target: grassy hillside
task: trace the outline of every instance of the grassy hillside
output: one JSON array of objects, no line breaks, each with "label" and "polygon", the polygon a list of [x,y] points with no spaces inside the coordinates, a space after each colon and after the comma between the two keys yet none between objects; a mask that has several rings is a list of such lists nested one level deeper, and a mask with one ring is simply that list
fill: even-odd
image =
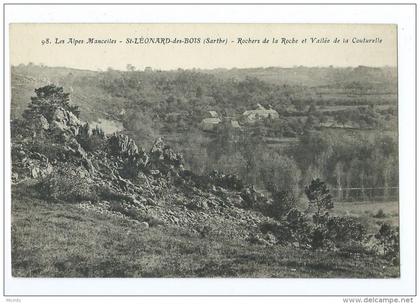
[{"label": "grassy hillside", "polygon": [[37,194],[30,184],[13,185],[12,224],[12,268],[14,277],[200,277],[244,277],[303,278],[307,277],[346,278],[378,278],[399,276],[398,266],[392,266],[386,261],[374,256],[356,255],[349,257],[346,252],[310,251],[288,246],[271,246],[252,244],[239,239],[225,238],[210,234],[205,237],[200,237],[186,229],[173,226],[156,226],[145,230],[134,222],[121,218],[79,208],[72,202],[50,203],[36,198]]}]

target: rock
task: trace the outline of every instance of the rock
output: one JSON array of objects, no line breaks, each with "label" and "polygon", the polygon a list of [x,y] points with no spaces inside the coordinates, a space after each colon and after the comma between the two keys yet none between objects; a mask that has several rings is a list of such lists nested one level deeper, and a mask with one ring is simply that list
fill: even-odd
[{"label": "rock", "polygon": [[132,203],[137,206],[141,206],[145,204],[147,204],[147,200],[145,198],[141,197],[138,199],[134,199],[133,198]]},{"label": "rock", "polygon": [[30,168],[30,173],[32,178],[36,178],[40,177],[40,169],[37,167],[34,167]]},{"label": "rock", "polygon": [[142,229],[148,229],[149,228],[149,224],[146,222],[141,222],[137,225]]},{"label": "rock", "polygon": [[266,245],[273,245],[268,242],[262,237],[258,234],[250,234],[245,240],[253,244]]},{"label": "rock", "polygon": [[34,117],[31,123],[31,127],[36,130],[41,130],[39,129],[48,130],[50,126],[49,125],[48,121],[43,115],[39,115],[35,117]]},{"label": "rock", "polygon": [[150,157],[150,162],[151,170],[158,170],[166,174],[169,172],[175,172],[183,170],[183,158],[181,154],[175,152],[167,145],[163,142],[162,138],[159,137],[155,142],[152,147],[149,153]]},{"label": "rock", "polygon": [[79,119],[71,112],[59,107],[54,112],[52,116],[52,121],[50,125],[51,129],[53,129],[57,131],[61,131],[63,132],[68,131],[73,134],[72,135],[76,136],[79,132],[79,128],[83,125]]},{"label": "rock", "polygon": [[135,156],[139,155],[139,150],[134,140],[125,135],[121,134],[114,134],[109,138],[108,143],[109,152],[114,156],[120,156],[124,157]]},{"label": "rock", "polygon": [[276,244],[277,242],[277,238],[271,233],[267,233],[265,237],[265,240],[270,244]]},{"label": "rock", "polygon": [[231,189],[237,191],[241,191],[244,187],[242,182],[237,175],[231,174],[226,175],[216,170],[214,170],[209,174],[209,178],[213,184],[217,186],[222,187],[222,190],[225,191],[223,188],[227,189]]},{"label": "rock", "polygon": [[165,159],[163,157],[163,155],[164,143],[161,137],[159,137],[154,143],[149,153],[153,161],[157,161]]},{"label": "rock", "polygon": [[152,198],[147,198],[146,202],[147,200],[147,205],[158,205],[155,200],[151,199]]},{"label": "rock", "polygon": [[82,158],[82,163],[84,167],[85,167],[87,171],[91,173],[95,172],[95,169],[90,159],[84,158],[83,160]]},{"label": "rock", "polygon": [[208,210],[209,208],[208,204],[207,204],[206,200],[205,200],[201,198],[197,198],[199,199],[195,199],[189,202],[187,205],[188,208],[194,210]]},{"label": "rock", "polygon": [[17,172],[12,172],[11,178],[12,180],[12,182],[17,182],[19,180],[19,176]]},{"label": "rock", "polygon": [[42,162],[37,160],[29,159],[22,163],[23,168],[21,168],[25,171],[27,176],[29,172],[29,177],[34,178],[39,178],[44,177],[48,175],[53,172],[53,167],[47,162]]},{"label": "rock", "polygon": [[150,170],[150,174],[156,176],[158,176],[160,173],[160,171],[158,170]]}]

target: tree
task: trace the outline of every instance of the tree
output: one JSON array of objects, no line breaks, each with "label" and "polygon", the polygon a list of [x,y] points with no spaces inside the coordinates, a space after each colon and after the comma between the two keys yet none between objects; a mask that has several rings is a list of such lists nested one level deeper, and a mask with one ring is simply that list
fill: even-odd
[{"label": "tree", "polygon": [[305,188],[305,193],[309,201],[308,203],[316,208],[314,219],[315,225],[319,225],[322,218],[328,215],[327,210],[332,209],[334,206],[332,199],[332,197],[326,184],[318,178],[313,180],[312,180],[311,184]]},{"label": "tree", "polygon": [[128,71],[132,72],[136,70],[136,67],[131,64],[127,64],[126,67],[127,71]]},{"label": "tree", "polygon": [[36,89],[35,90],[36,96],[31,97],[31,102],[29,105],[28,109],[23,112],[23,117],[30,120],[35,117],[43,115],[46,118],[48,122],[52,121],[55,110],[60,107],[64,109],[73,113],[77,117],[79,117],[80,111],[78,107],[70,104],[69,93],[64,93],[63,87],[52,85],[49,85]]},{"label": "tree", "polygon": [[295,208],[297,203],[295,198],[292,192],[286,191],[275,191],[272,196],[273,200],[270,210],[270,216],[274,217],[275,218],[280,219],[287,214],[293,208]]}]

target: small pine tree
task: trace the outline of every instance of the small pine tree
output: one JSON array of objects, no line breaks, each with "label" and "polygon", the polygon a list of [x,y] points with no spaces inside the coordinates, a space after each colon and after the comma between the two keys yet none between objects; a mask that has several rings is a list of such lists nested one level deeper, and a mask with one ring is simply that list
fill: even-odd
[{"label": "small pine tree", "polygon": [[320,220],[328,214],[326,210],[332,209],[334,206],[332,199],[332,197],[326,184],[318,178],[314,180],[313,179],[310,185],[305,188],[305,193],[309,201],[309,205],[315,206],[316,212],[314,217],[314,221],[316,225],[320,225]]},{"label": "small pine tree", "polygon": [[31,102],[29,105],[28,109],[24,111],[23,116],[24,118],[29,119],[42,115],[50,122],[52,121],[53,115],[56,109],[60,107],[64,109],[73,113],[77,117],[79,117],[80,112],[77,106],[70,105],[69,101],[70,101],[69,93],[64,93],[64,88],[53,85],[49,85],[36,89],[35,90],[36,96],[31,97]]}]

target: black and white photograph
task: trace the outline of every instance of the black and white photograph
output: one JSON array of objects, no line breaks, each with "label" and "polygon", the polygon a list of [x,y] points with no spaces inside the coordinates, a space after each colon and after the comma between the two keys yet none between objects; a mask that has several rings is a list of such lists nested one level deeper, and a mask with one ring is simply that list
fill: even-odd
[{"label": "black and white photograph", "polygon": [[339,24],[253,24],[10,24],[11,95],[10,121],[12,166],[11,237],[12,276],[18,278],[400,278],[397,29],[395,25]]}]

